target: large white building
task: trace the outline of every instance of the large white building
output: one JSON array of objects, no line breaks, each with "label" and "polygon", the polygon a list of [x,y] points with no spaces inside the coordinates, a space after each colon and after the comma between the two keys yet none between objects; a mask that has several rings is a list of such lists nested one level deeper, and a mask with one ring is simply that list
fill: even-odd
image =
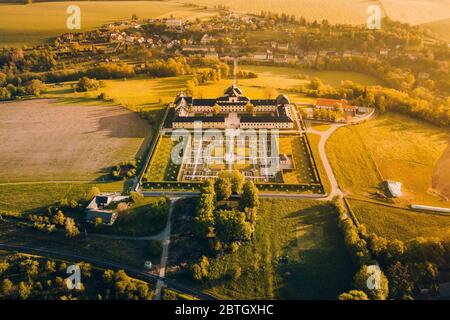
[{"label": "large white building", "polygon": [[229,115],[233,113],[237,114],[237,124],[235,120],[232,125],[242,128],[291,129],[295,126],[292,118],[291,105],[287,95],[280,95],[275,99],[250,99],[244,95],[241,89],[235,85],[226,89],[223,96],[214,99],[198,99],[188,96],[183,93],[179,94],[174,101],[175,115],[172,121],[172,128],[194,128],[195,122],[201,122],[203,127],[208,128],[225,128],[229,127],[231,122],[226,120]]}]

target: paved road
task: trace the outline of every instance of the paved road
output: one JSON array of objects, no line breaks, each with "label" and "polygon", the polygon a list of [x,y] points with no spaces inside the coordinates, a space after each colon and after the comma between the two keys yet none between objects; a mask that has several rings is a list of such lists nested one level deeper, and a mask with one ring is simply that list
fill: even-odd
[{"label": "paved road", "polygon": [[155,295],[155,300],[161,300],[161,291],[164,285],[163,279],[165,278],[165,272],[168,259],[169,247],[170,243],[171,231],[171,218],[173,211],[175,203],[179,198],[172,198],[171,200],[169,212],[165,229],[162,233],[162,243],[163,247],[160,264],[159,274],[159,278],[157,281]]},{"label": "paved road", "polygon": [[80,261],[87,262],[102,268],[120,269],[124,270],[128,274],[147,281],[152,281],[159,280],[163,281],[166,286],[177,291],[195,296],[201,299],[210,300],[217,300],[214,296],[181,284],[173,280],[165,279],[161,279],[160,277],[122,263],[119,263],[96,257],[71,253],[60,250],[52,250],[36,245],[27,245],[27,246],[4,243],[0,243],[0,248],[2,249],[38,255],[57,259],[73,261]]}]

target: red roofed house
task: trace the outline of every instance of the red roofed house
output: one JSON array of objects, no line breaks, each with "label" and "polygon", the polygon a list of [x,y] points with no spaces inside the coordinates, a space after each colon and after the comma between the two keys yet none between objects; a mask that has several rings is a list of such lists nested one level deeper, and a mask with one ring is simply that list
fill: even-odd
[{"label": "red roofed house", "polygon": [[357,111],[357,107],[348,104],[348,101],[344,99],[339,100],[335,99],[332,99],[318,98],[315,107],[317,109],[324,109],[336,111],[340,105],[343,109],[346,114],[353,116],[355,116]]}]

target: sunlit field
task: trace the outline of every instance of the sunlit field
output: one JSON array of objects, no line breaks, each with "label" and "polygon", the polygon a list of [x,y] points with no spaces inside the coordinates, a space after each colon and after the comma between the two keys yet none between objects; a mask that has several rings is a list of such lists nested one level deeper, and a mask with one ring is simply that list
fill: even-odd
[{"label": "sunlit field", "polygon": [[140,18],[162,18],[172,16],[180,18],[189,18],[204,17],[215,13],[211,11],[206,11],[199,8],[191,7],[172,1],[104,1],[98,2],[92,1],[53,2],[35,3],[30,5],[16,4],[0,4],[0,46],[11,46],[34,45],[42,43],[50,38],[69,31],[66,27],[66,20],[68,16],[66,10],[69,5],[78,5],[81,10],[81,28],[80,32],[84,32],[107,23],[123,19],[130,19],[134,13]]}]

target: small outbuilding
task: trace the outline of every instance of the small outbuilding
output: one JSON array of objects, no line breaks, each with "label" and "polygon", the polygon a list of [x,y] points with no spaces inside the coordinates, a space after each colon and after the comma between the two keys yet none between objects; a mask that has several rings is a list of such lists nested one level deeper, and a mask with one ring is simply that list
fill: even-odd
[{"label": "small outbuilding", "polygon": [[401,188],[403,183],[394,181],[388,180],[386,181],[388,189],[392,197],[400,197],[402,194]]}]

